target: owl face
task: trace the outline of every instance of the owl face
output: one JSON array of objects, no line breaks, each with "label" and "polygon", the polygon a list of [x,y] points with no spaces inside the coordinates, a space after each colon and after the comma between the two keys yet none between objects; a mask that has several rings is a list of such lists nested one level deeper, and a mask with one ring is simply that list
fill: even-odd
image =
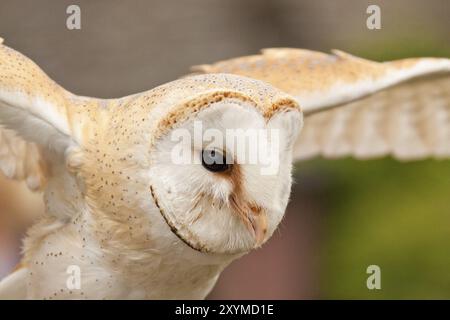
[{"label": "owl face", "polygon": [[98,124],[89,131],[92,138],[84,156],[83,175],[89,204],[103,213],[92,216],[104,229],[97,230],[102,238],[116,246],[146,249],[149,245],[160,252],[199,253],[211,253],[231,255],[243,253],[261,245],[270,237],[283,217],[290,191],[293,146],[302,124],[302,114],[296,102],[289,96],[262,82],[232,75],[207,75],[178,80],[145,93],[120,100],[112,113],[105,111],[105,116],[98,116]]},{"label": "owl face", "polygon": [[293,144],[301,123],[300,112],[293,110],[276,113],[268,119],[250,104],[229,100],[212,104],[193,118],[185,122],[156,142],[151,161],[151,195],[164,219],[174,233],[183,241],[193,249],[204,252],[233,254],[245,252],[261,245],[270,237],[283,217],[291,187],[291,168]]}]

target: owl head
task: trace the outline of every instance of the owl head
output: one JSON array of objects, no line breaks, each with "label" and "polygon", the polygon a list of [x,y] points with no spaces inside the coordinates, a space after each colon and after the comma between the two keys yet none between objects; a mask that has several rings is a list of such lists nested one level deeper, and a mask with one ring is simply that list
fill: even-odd
[{"label": "owl head", "polygon": [[125,238],[150,239],[153,246],[170,246],[176,244],[204,253],[217,254],[239,254],[260,246],[270,237],[283,217],[290,193],[293,145],[302,123],[302,116],[298,105],[293,99],[263,82],[233,75],[216,74],[189,77],[164,85],[144,93],[109,102],[103,107],[94,106],[93,115],[96,124],[89,127],[89,138],[83,151],[82,177],[90,204],[101,211],[105,220],[113,220],[127,229],[123,232]]},{"label": "owl head", "polygon": [[[31,145],[26,149],[27,168],[40,168],[29,172],[44,172],[48,180],[45,189],[47,212],[52,216],[69,221],[81,219],[83,225],[88,224],[94,239],[104,249],[133,250],[137,257],[150,251],[228,255],[241,254],[261,245],[270,237],[283,217],[290,191],[293,145],[302,124],[301,110],[294,99],[264,82],[230,74],[214,74],[191,76],[166,84],[149,91],[118,99],[99,99],[78,96],[66,91],[51,80],[31,61],[3,45],[0,51],[0,61],[7,61],[8,65],[3,71],[0,84],[4,89],[1,112],[4,125],[12,129]],[[34,187],[43,183],[32,175],[28,180]],[[35,157],[29,157],[33,150]]]}]

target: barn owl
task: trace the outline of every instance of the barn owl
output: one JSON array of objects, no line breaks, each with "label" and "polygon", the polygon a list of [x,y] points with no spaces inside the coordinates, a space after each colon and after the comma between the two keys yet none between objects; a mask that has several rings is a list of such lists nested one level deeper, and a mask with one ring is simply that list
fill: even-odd
[{"label": "barn owl", "polygon": [[[195,67],[191,74],[148,91],[117,99],[101,99],[78,96],[64,89],[53,81],[30,60],[12,49],[0,44],[0,167],[9,178],[24,180],[31,189],[43,191],[46,213],[29,231],[24,241],[24,256],[20,266],[0,283],[0,298],[60,299],[201,299],[207,296],[221,272],[229,263],[266,242],[282,219],[289,198],[292,162],[316,156],[335,157],[350,155],[361,159],[390,154],[399,159],[415,159],[425,157],[448,157],[450,153],[450,76],[450,60],[442,58],[420,58],[381,63],[369,61],[337,51],[327,54],[297,49],[267,49],[260,54]],[[193,135],[194,144],[189,153],[197,162],[176,165],[171,157],[175,144],[170,135],[177,130],[193,134],[196,122],[220,132],[231,129],[277,130],[280,136],[277,155],[278,169],[271,174],[261,174],[262,163],[239,163],[240,152],[226,148],[205,149],[203,138]],[[267,134],[262,139],[270,144],[272,140]],[[230,153],[233,162],[223,161]]]}]

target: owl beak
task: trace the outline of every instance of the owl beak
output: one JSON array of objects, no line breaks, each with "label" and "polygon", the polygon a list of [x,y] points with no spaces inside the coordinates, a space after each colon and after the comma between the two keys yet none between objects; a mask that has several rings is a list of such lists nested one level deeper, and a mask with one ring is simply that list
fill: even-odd
[{"label": "owl beak", "polygon": [[255,240],[256,247],[257,247],[261,246],[264,241],[266,237],[267,229],[267,216],[264,210],[263,210],[259,207],[251,207],[249,216],[251,232],[253,233]]},{"label": "owl beak", "polygon": [[267,216],[265,210],[259,206],[254,204],[250,202],[243,202],[239,201],[240,197],[233,196],[231,198],[231,204],[233,208],[240,218],[248,230],[253,236],[255,240],[255,246],[258,247],[263,243],[266,237],[267,231]]}]

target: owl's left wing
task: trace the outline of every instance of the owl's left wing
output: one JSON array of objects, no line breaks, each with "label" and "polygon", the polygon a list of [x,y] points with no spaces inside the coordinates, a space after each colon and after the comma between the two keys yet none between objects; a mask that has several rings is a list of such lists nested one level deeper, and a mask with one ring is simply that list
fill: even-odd
[{"label": "owl's left wing", "polygon": [[82,124],[80,112],[76,109],[79,98],[68,92],[53,81],[33,62],[25,56],[3,44],[3,39],[0,38],[0,171],[9,178],[24,180],[31,189],[42,189],[50,172],[51,162],[59,165],[67,148],[78,143]]},{"label": "owl's left wing", "polygon": [[263,80],[292,95],[297,99],[305,114],[305,125],[296,143],[294,158],[298,160],[310,158],[318,155],[333,158],[351,155],[363,159],[391,155],[397,159],[410,160],[427,157],[446,158],[450,157],[450,59],[440,58],[416,58],[380,63],[359,58],[336,50],[329,54],[299,49],[266,49],[259,55],[238,58],[207,65],[193,67],[196,72],[216,73],[220,72],[237,74]]},{"label": "owl's left wing", "polygon": [[19,180],[24,180],[29,188],[33,190],[40,189],[44,184],[46,177],[46,165],[43,159],[40,147],[33,143],[24,140],[13,131],[0,127],[0,171],[8,178]]}]

